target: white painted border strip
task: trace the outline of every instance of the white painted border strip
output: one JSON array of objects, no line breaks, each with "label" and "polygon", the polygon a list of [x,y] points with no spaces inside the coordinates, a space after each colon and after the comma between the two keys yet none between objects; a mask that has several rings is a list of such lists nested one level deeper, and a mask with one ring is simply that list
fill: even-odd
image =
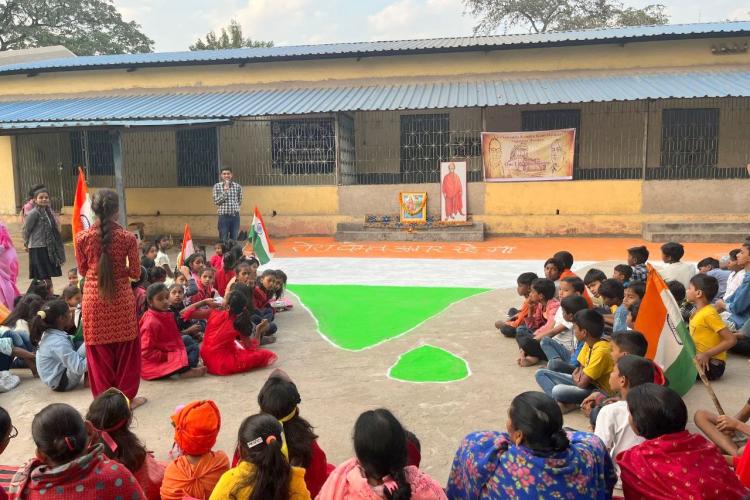
[{"label": "white painted border strip", "polygon": [[[468,379],[472,374],[471,368],[469,362],[464,358],[444,348],[428,343],[419,343],[421,344],[400,354],[397,359],[388,370],[386,376],[390,379],[401,383],[420,384],[445,384],[459,382]],[[467,375],[459,379],[447,381],[412,381],[395,378],[391,374],[393,368],[399,363],[403,356],[415,350],[427,346],[428,346],[445,352],[459,359],[465,363],[467,370]]]},{"label": "white painted border strip", "polygon": [[316,326],[316,332],[325,340],[334,347],[345,351],[354,352],[360,352],[374,348],[403,336],[413,331],[434,318],[444,313],[456,304],[492,291],[490,290],[472,295],[451,303],[441,310],[425,319],[411,328],[397,335],[380,341],[372,345],[358,349],[352,349],[340,346],[321,331],[318,319],[313,313],[303,302],[299,296],[290,290],[284,292],[294,295],[302,308],[314,319]]}]

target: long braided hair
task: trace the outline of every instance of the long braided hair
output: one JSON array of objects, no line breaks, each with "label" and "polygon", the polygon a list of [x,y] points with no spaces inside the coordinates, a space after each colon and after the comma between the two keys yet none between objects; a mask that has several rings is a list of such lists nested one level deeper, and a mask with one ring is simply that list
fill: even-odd
[{"label": "long braided hair", "polygon": [[101,253],[98,268],[98,289],[100,294],[106,299],[111,300],[115,294],[115,282],[112,259],[109,253],[109,248],[112,242],[113,233],[112,226],[112,217],[119,211],[119,197],[113,190],[101,190],[96,193],[92,202],[92,209],[98,218],[100,223],[101,245]]}]

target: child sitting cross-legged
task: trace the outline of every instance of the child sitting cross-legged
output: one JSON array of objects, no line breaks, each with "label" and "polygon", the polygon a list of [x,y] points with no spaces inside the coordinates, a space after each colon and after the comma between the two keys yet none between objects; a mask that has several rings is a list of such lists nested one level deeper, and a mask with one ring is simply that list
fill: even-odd
[{"label": "child sitting cross-legged", "polygon": [[746,444],[750,435],[750,426],[746,424],[750,418],[750,397],[734,417],[727,415],[716,415],[715,413],[705,410],[698,410],[694,416],[694,422],[699,429],[727,455],[736,457],[742,455]]},{"label": "child sitting cross-legged", "polygon": [[603,282],[599,288],[599,293],[603,300],[605,306],[609,308],[612,314],[604,316],[605,323],[611,326],[613,332],[623,331],[627,330],[626,322],[627,320],[627,307],[623,305],[624,293],[624,288],[621,282],[614,279],[608,279]]},{"label": "child sitting cross-legged", "polygon": [[528,328],[519,328],[516,338],[519,348],[519,355],[518,362],[519,366],[532,366],[545,357],[544,353],[541,349],[539,341],[543,336],[549,336],[554,329],[556,312],[559,308],[559,302],[555,297],[555,283],[548,279],[537,279],[532,282],[530,294],[528,300],[532,317],[537,318],[537,323],[541,325],[534,331]]},{"label": "child sitting cross-legged", "polygon": [[185,309],[184,298],[184,286],[176,283],[168,287],[169,293],[169,307],[174,316],[178,329],[182,335],[189,335],[198,342],[202,341],[203,337],[203,327],[199,321],[187,320],[182,317],[181,312]]},{"label": "child sitting cross-legged", "polygon": [[558,313],[562,310],[562,319],[556,318],[556,327],[562,325],[567,329],[553,337],[545,337],[541,339],[540,346],[548,361],[547,369],[562,373],[572,374],[578,364],[577,359],[579,353],[584,344],[577,342],[573,332],[573,317],[578,311],[588,309],[588,304],[582,296],[574,294],[562,299]]},{"label": "child sitting cross-legged", "polygon": [[687,418],[687,409],[681,397],[671,389],[653,384],[647,383],[629,389],[626,399],[632,426],[638,436],[646,440],[617,455],[625,498],[652,499],[738,499],[747,497],[748,491],[739,480],[715,445],[699,434],[693,434],[686,430]]},{"label": "child sitting cross-legged", "polygon": [[147,291],[148,309],[139,322],[139,327],[141,338],[141,377],[146,380],[152,380],[170,377],[179,378],[190,378],[203,376],[206,372],[206,367],[197,367],[200,360],[199,353],[199,346],[191,336],[181,334],[174,319],[174,314],[170,309],[169,291],[163,283],[157,283],[149,286]]},{"label": "child sitting cross-legged", "polygon": [[718,291],[718,281],[713,277],[703,274],[697,274],[690,279],[686,295],[688,301],[695,305],[695,311],[692,316],[689,326],[691,335],[695,344],[696,352],[695,360],[704,371],[709,380],[715,380],[721,377],[725,371],[727,355],[726,351],[733,347],[737,341],[736,337],[731,333],[714,307],[711,303]]},{"label": "child sitting cross-legged", "polygon": [[126,467],[134,476],[145,493],[145,498],[149,500],[160,500],[159,492],[163,479],[166,464],[157,461],[131,429],[132,413],[129,400],[122,392],[115,388],[110,388],[98,396],[91,404],[86,415],[86,421],[90,423],[96,432],[96,438],[92,440],[92,444],[102,443],[103,447],[103,453]]},{"label": "child sitting cross-legged", "polygon": [[607,405],[601,408],[596,419],[595,434],[603,441],[615,463],[615,467],[619,475],[616,458],[619,453],[643,442],[643,438],[636,435],[629,422],[629,413],[626,400],[628,392],[631,388],[647,383],[654,383],[654,364],[648,359],[633,355],[625,355],[616,362],[609,381],[611,389],[619,393],[620,400]]},{"label": "child sitting cross-legged", "polygon": [[305,470],[300,467],[290,465],[285,448],[282,425],[274,416],[261,413],[246,418],[242,423],[238,432],[237,445],[240,456],[240,461],[237,466],[224,473],[210,496],[210,500],[222,500],[232,498],[305,500],[311,497],[304,480]]},{"label": "child sitting cross-legged", "polygon": [[538,278],[534,272],[526,272],[519,275],[517,279],[517,294],[523,298],[523,302],[520,309],[511,308],[508,312],[506,321],[501,320],[495,321],[495,328],[499,329],[500,333],[506,337],[512,338],[516,336],[517,330],[527,316],[529,311],[529,305],[528,298],[531,291],[531,283]]},{"label": "child sitting cross-legged", "polygon": [[229,459],[223,451],[213,451],[221,425],[221,416],[215,402],[208,400],[191,402],[177,409],[171,418],[174,429],[174,451],[178,456],[166,467],[160,493],[163,500],[181,500],[185,498],[208,499],[222,475],[229,469]]},{"label": "child sitting cross-legged", "polygon": [[92,443],[93,428],[85,423],[78,411],[66,404],[57,403],[47,406],[34,416],[31,427],[31,434],[36,448],[35,457],[19,469],[13,478],[8,489],[11,499],[41,500],[55,498],[84,500],[109,499],[119,496],[124,499],[145,499],[142,489],[129,470],[103,453],[103,445]]},{"label": "child sitting cross-legged", "polygon": [[585,343],[578,356],[579,365],[572,374],[561,373],[546,369],[538,369],[535,375],[536,381],[545,392],[559,403],[562,411],[566,412],[576,408],[592,391],[599,390],[609,394],[609,377],[614,365],[610,352],[611,350],[609,342],[601,338],[604,330],[604,319],[600,313],[588,309],[577,312],[573,319],[575,336],[578,341]]}]

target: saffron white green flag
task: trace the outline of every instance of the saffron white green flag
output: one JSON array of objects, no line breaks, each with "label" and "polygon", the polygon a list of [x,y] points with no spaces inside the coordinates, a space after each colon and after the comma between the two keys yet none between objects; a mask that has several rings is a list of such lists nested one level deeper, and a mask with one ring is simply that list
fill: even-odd
[{"label": "saffron white green flag", "polygon": [[646,356],[662,368],[667,379],[669,387],[682,395],[686,394],[696,381],[697,371],[694,361],[696,351],[690,332],[681,315],[679,306],[664,281],[655,269],[649,263],[647,283],[645,295],[641,303],[635,325],[635,329],[643,333],[648,342],[648,350]]},{"label": "saffron white green flag", "polygon": [[248,237],[253,252],[261,265],[265,264],[270,261],[275,250],[270,240],[264,223],[258,208],[254,206],[254,214]]}]

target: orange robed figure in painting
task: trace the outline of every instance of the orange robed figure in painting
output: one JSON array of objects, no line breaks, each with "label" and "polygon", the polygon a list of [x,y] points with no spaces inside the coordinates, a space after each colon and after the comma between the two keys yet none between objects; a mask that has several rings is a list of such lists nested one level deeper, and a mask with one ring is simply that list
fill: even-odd
[{"label": "orange robed figure in painting", "polygon": [[445,198],[445,212],[446,218],[454,219],[454,216],[459,215],[463,216],[462,194],[462,185],[460,177],[455,172],[455,163],[450,163],[448,167],[449,171],[442,180],[442,193]]}]

